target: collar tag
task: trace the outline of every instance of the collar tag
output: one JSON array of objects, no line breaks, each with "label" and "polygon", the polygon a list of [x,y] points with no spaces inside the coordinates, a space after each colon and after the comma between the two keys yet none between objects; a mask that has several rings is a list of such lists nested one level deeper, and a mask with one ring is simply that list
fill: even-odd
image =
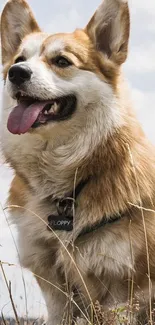
[{"label": "collar tag", "polygon": [[61,215],[56,216],[54,215],[50,215],[48,218],[48,229],[52,228],[53,230],[57,230],[72,231],[73,229],[73,218]]}]

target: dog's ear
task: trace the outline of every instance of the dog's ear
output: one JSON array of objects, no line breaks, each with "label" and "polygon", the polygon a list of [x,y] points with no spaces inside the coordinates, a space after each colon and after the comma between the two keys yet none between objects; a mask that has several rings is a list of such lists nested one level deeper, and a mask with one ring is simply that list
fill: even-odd
[{"label": "dog's ear", "polygon": [[130,28],[130,23],[129,10],[127,0],[103,0],[102,4],[101,4],[88,24],[85,30],[91,39],[95,46],[97,50],[104,53],[112,60],[117,64],[122,64],[126,60],[128,49],[129,32]]},{"label": "dog's ear", "polygon": [[30,8],[25,0],[9,0],[3,10],[1,18],[1,35],[2,57],[2,63],[5,64],[14,55],[20,44],[23,38],[30,33],[34,32],[38,32],[41,30],[40,29],[32,13]]}]

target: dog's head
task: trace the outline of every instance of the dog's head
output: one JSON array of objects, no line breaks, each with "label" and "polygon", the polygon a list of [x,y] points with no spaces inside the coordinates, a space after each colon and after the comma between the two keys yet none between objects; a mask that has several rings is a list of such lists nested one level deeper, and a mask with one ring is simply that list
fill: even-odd
[{"label": "dog's head", "polygon": [[80,128],[92,122],[97,124],[97,118],[106,134],[115,125],[119,123],[118,113],[115,106],[117,95],[117,82],[120,71],[121,64],[126,60],[129,34],[129,14],[127,1],[123,0],[104,0],[84,30],[77,30],[73,33],[69,34],[60,34],[50,35],[42,33],[27,3],[23,0],[9,0],[4,8],[1,19],[1,33],[3,70],[6,90],[11,98],[15,100],[15,107],[11,107],[11,111],[7,122],[9,131],[14,134],[22,134],[31,131],[40,132],[44,127],[50,132],[53,127],[57,128],[65,123],[69,121]]}]

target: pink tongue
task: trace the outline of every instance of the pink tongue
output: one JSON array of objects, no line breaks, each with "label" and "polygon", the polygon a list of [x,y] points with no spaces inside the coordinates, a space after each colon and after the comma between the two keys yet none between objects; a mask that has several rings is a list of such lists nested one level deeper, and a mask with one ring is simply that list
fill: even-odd
[{"label": "pink tongue", "polygon": [[24,101],[17,106],[16,106],[10,114],[8,120],[7,127],[10,132],[14,134],[23,134],[27,132],[31,127],[37,119],[40,112],[42,111],[46,104],[46,102],[36,102],[28,106],[28,103],[24,102]]}]

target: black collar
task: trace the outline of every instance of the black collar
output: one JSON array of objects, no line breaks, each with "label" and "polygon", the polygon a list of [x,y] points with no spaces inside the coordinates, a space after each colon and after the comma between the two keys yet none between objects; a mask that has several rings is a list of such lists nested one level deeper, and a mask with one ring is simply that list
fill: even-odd
[{"label": "black collar", "polygon": [[[76,200],[78,196],[89,181],[89,179],[85,180],[80,182],[77,186],[74,191],[68,195],[67,195],[62,199],[56,199],[55,202],[57,210],[57,215],[52,215],[48,216],[48,230],[54,229],[53,230],[67,231],[69,232],[73,230],[73,220],[74,210],[76,207]],[[86,227],[84,227],[78,236],[79,237],[80,237],[95,231],[100,228],[120,220],[123,216],[122,214],[117,214],[108,219],[104,216],[102,220],[98,222],[93,225]]]}]

